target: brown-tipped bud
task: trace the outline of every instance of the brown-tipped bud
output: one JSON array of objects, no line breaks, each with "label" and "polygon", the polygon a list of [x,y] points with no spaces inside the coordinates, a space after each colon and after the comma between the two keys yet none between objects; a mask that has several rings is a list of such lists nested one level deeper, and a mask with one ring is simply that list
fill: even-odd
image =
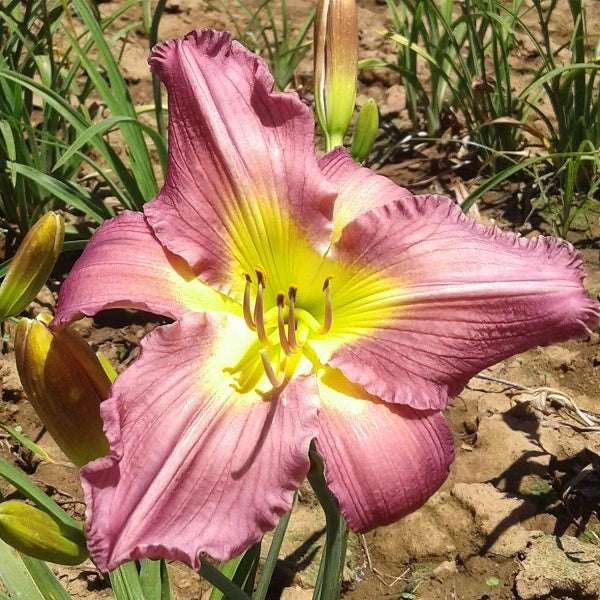
[{"label": "brown-tipped bud", "polygon": [[66,565],[78,565],[88,558],[88,554],[83,531],[74,527],[68,527],[56,521],[47,513],[35,507],[18,500],[11,500],[0,503],[0,536],[6,543],[27,555],[46,561]]},{"label": "brown-tipped bud", "polygon": [[51,211],[42,216],[29,231],[21,243],[11,263],[5,278],[0,286],[0,321],[10,316],[18,315],[37,295],[49,276],[61,250],[64,238],[64,222],[62,216]]},{"label": "brown-tipped bud", "polygon": [[355,0],[319,0],[315,23],[315,55],[314,68],[316,113],[319,124],[326,136],[327,150],[335,146],[343,144],[343,139],[349,125],[354,109],[358,68],[358,39],[357,10]]},{"label": "brown-tipped bud", "polygon": [[42,322],[22,318],[17,327],[15,337],[15,350],[17,366],[21,382],[29,400],[46,428],[63,452],[75,465],[80,466],[107,453],[108,443],[103,432],[99,409],[100,402],[108,397],[111,383],[96,355],[84,339],[68,326],[51,332]]}]

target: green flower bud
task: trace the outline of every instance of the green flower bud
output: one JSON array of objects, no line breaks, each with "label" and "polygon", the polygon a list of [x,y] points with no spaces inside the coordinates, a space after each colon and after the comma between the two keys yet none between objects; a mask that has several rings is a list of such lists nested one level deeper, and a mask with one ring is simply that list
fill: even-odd
[{"label": "green flower bud", "polygon": [[69,527],[56,521],[47,513],[35,507],[18,500],[11,500],[0,503],[0,538],[13,547],[27,555],[46,561],[66,565],[77,565],[88,558],[84,532],[74,527]]},{"label": "green flower bud", "polygon": [[61,250],[64,238],[64,222],[62,216],[51,211],[42,216],[29,231],[21,243],[10,265],[7,273],[0,287],[0,321],[10,316],[18,315],[37,295],[49,276]]},{"label": "green flower bud", "polygon": [[379,124],[379,117],[377,105],[374,99],[369,98],[362,106],[359,112],[354,131],[350,152],[355,161],[362,162],[369,154],[375,141]]},{"label": "green flower bud", "polygon": [[343,144],[343,139],[353,114],[356,94],[356,85],[358,69],[358,35],[356,0],[319,0],[315,23],[315,54],[314,69],[316,114],[318,122],[326,137],[327,149]]},{"label": "green flower bud", "polygon": [[99,409],[100,403],[108,397],[111,383],[96,355],[84,339],[71,328],[67,326],[52,331],[42,322],[23,318],[18,324],[15,336],[15,354],[20,379],[27,396],[47,430],[67,457],[76,465],[80,466],[107,453],[108,443],[103,432]]}]

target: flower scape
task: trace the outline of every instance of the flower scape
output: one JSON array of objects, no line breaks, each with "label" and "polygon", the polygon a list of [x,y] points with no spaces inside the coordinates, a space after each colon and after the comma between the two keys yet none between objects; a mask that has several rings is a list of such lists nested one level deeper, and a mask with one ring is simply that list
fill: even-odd
[{"label": "flower scape", "polygon": [[473,222],[450,199],[434,195],[417,196],[354,162],[341,146],[317,159],[314,150],[314,119],[295,93],[275,93],[266,64],[224,33],[204,29],[156,46],[148,62],[169,91],[169,149],[167,178],[159,194],[138,213],[126,211],[99,227],[62,287],[53,328],[110,307],[139,308],[174,320],[157,328],[142,341],[140,357],[118,377],[101,409],[110,452],[80,469],[87,507],[87,539],[91,556],[102,571],[141,557],[180,559],[198,569],[200,554],[227,561],[261,538],[291,506],[294,494],[310,468],[309,449],[313,442],[323,460],[326,480],[351,530],[363,532],[394,521],[421,506],[444,482],[453,458],[453,439],[441,411],[475,373],[509,356],[533,347],[587,336],[598,320],[598,307],[583,291],[581,258],[567,241],[541,236],[527,239]]}]

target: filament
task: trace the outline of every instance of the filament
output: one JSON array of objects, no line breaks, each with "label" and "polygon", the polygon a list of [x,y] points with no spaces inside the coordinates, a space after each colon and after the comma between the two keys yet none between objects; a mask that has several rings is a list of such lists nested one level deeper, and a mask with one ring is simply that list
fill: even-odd
[{"label": "filament", "polygon": [[244,319],[247,325],[252,331],[256,331],[256,327],[252,317],[250,297],[250,288],[252,281],[250,276],[245,272],[244,275],[246,282],[244,291],[243,302],[243,313]]},{"label": "filament", "polygon": [[283,291],[277,294],[278,320],[278,330],[281,347],[284,353],[288,356],[292,355],[293,351],[290,347],[287,336],[286,337],[284,318],[283,313],[285,298]]},{"label": "filament", "polygon": [[289,301],[288,324],[288,333],[287,338],[289,345],[291,349],[295,349],[299,347],[296,339],[296,335],[295,308],[295,302],[297,291],[297,286],[290,286],[288,293]]},{"label": "filament", "polygon": [[325,334],[329,332],[332,324],[332,308],[330,288],[329,283],[331,276],[330,276],[325,279],[323,286],[323,290],[325,294],[325,298],[324,315],[323,324],[321,328],[321,333]]},{"label": "filament", "polygon": [[257,267],[255,272],[256,272],[258,282],[258,286],[254,310],[254,319],[257,335],[260,341],[264,344],[268,344],[268,339],[266,333],[264,321],[264,313],[263,290],[266,286],[266,275],[264,271],[261,267]]}]

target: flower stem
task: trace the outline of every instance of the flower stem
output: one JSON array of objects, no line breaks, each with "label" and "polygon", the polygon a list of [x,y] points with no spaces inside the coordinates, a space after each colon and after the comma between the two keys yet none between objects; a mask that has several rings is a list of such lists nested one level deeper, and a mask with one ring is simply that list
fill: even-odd
[{"label": "flower stem", "polygon": [[258,584],[252,600],[263,600],[266,596],[278,558],[280,549],[285,535],[291,514],[291,510],[283,515],[273,533],[272,541],[261,574]]},{"label": "flower stem", "polygon": [[311,466],[308,476],[308,480],[324,511],[326,519],[326,539],[315,587],[313,600],[335,600],[339,598],[342,576],[345,563],[347,536],[347,526],[345,520],[341,514],[337,500],[328,487],[324,475],[323,460],[312,445],[310,451]]},{"label": "flower stem", "polygon": [[343,135],[339,133],[329,133],[325,132],[326,140],[326,151],[329,151],[335,147],[339,146],[343,146]]},{"label": "flower stem", "polygon": [[216,588],[220,590],[229,600],[251,600],[249,596],[246,594],[236,585],[208,561],[206,560],[201,560],[201,565],[198,573]]}]

